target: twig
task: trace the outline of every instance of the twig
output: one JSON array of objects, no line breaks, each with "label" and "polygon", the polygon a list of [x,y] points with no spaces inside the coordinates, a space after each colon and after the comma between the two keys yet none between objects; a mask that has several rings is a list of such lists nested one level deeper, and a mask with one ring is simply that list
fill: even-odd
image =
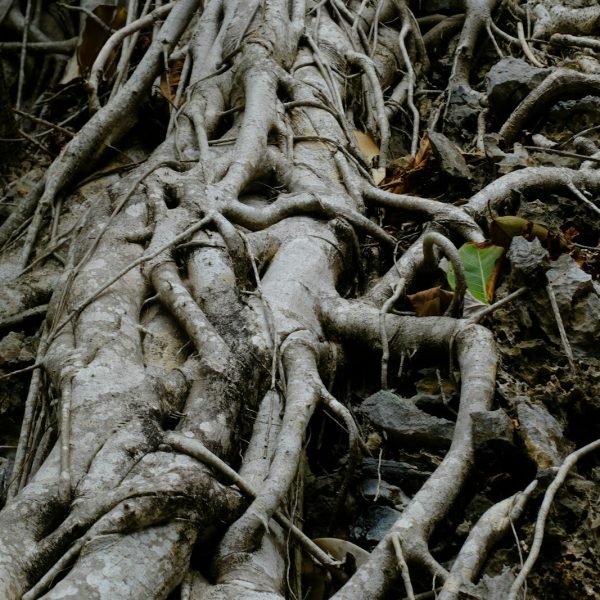
[{"label": "twig", "polygon": [[25,479],[22,475],[25,468],[25,464],[27,453],[27,446],[33,424],[33,419],[36,406],[42,381],[42,373],[40,361],[43,357],[48,346],[47,339],[47,329],[44,327],[39,343],[36,364],[32,366],[34,370],[28,391],[15,459],[12,472],[12,478],[7,490],[7,500],[9,501],[15,497],[19,490],[19,482]]},{"label": "twig", "polygon": [[34,137],[30,135],[21,129],[19,129],[19,134],[25,139],[42,151],[44,153],[50,156],[53,156],[53,153],[42,143]]},{"label": "twig", "polygon": [[263,306],[265,321],[267,324],[272,345],[271,384],[270,389],[275,391],[276,385],[277,368],[279,363],[279,340],[276,327],[274,321],[273,311],[268,300],[264,294],[262,288],[260,275],[256,261],[248,238],[243,232],[239,231],[238,232],[243,241],[251,264],[256,286],[256,290]]},{"label": "twig", "polygon": [[597,206],[590,200],[571,182],[569,182],[568,185],[569,190],[580,200],[598,214],[600,214],[600,208]]},{"label": "twig", "polygon": [[86,534],[77,539],[67,551],[44,575],[29,591],[22,596],[22,600],[37,600],[52,584],[68,566],[79,554],[84,546],[89,540],[90,536]]},{"label": "twig", "polygon": [[528,289],[527,287],[521,287],[488,307],[484,308],[474,315],[466,321],[470,324],[474,324],[478,323],[485,317],[493,313],[497,309],[519,297],[523,295]]},{"label": "twig", "polygon": [[72,387],[72,379],[69,375],[64,381],[62,386],[61,401],[61,410],[60,433],[61,442],[60,449],[59,497],[63,502],[68,503],[71,498],[70,450],[71,430],[71,409]]},{"label": "twig", "polygon": [[74,133],[62,127],[44,119],[35,116],[21,110],[17,108],[12,109],[16,114],[36,123],[42,124],[63,134],[70,138],[74,136]]},{"label": "twig", "polygon": [[44,304],[42,305],[25,310],[13,315],[0,320],[0,329],[15,326],[31,318],[36,317],[43,316],[46,312],[48,308],[48,304]]},{"label": "twig", "polygon": [[555,43],[572,47],[577,47],[590,48],[596,51],[600,51],[600,42],[597,38],[581,36],[577,36],[566,34],[555,33],[550,38],[550,43]]},{"label": "twig", "polygon": [[[42,42],[28,42],[26,45],[27,49],[31,51],[44,52],[55,54],[69,54],[76,48],[78,37],[74,37],[66,40]],[[0,44],[0,51],[10,51],[21,50],[23,45],[22,42],[4,42]]]},{"label": "twig", "polygon": [[551,284],[547,283],[546,289],[559,332],[562,344],[572,372],[575,374],[576,370],[572,350],[567,336],[554,291]]},{"label": "twig", "polygon": [[367,445],[361,439],[357,425],[349,410],[340,402],[329,393],[323,385],[322,392],[322,400],[330,411],[342,420],[346,427],[349,439],[349,458],[345,476],[341,487],[337,493],[337,498],[335,507],[330,520],[330,525],[334,524],[343,507],[346,499],[348,490],[354,474],[360,455],[360,450],[361,446],[365,447]]},{"label": "twig", "polygon": [[525,149],[530,150],[549,153],[555,154],[568,157],[577,158],[585,160],[589,160],[595,162],[600,163],[600,158],[585,155],[561,150],[552,148],[547,148],[536,146],[523,146]]},{"label": "twig", "polygon": [[[122,52],[116,70],[117,75],[109,97],[110,100],[115,95],[122,85],[124,79],[126,79],[132,54],[133,54],[139,35],[140,31],[138,30],[133,33],[130,40],[124,39],[122,46]],[[150,7],[150,0],[146,0],[145,4],[139,17],[142,18],[146,16]],[[130,16],[129,10],[128,10],[128,21]],[[135,11],[130,14],[135,15]]]},{"label": "twig", "polygon": [[411,145],[411,155],[416,156],[419,140],[420,116],[419,112],[414,103],[414,83],[415,75],[411,60],[407,50],[405,42],[406,36],[411,28],[408,17],[405,14],[399,37],[399,44],[405,66],[407,70],[407,103],[413,115],[413,125]]},{"label": "twig", "polygon": [[203,228],[212,221],[212,215],[208,215],[200,221],[189,227],[181,233],[170,240],[151,253],[143,255],[126,266],[107,282],[81,302],[71,314],[55,327],[50,338],[50,342],[54,340],[56,335],[76,316],[78,315],[107,289],[134,268],[156,257],[161,253],[184,240],[197,231]]},{"label": "twig", "polygon": [[20,108],[22,99],[22,93],[25,77],[25,65],[27,53],[27,46],[29,31],[31,16],[32,4],[32,0],[27,0],[25,19],[23,30],[21,54],[20,55],[19,71],[17,89],[17,96],[15,105],[18,110]]},{"label": "twig", "polygon": [[578,461],[582,457],[600,447],[600,439],[590,443],[567,456],[545,494],[537,517],[533,540],[529,554],[522,569],[513,583],[510,590],[507,600],[516,600],[518,593],[532,569],[539,555],[544,535],[545,523],[555,495],[560,487],[564,482],[570,470]]},{"label": "twig", "polygon": [[87,8],[60,2],[59,1],[58,6],[63,8],[69,11],[80,12],[86,15],[86,17],[93,21],[103,30],[110,35],[115,30],[106,23],[91,10]]},{"label": "twig", "polygon": [[347,56],[349,61],[362,69],[369,83],[369,91],[371,95],[375,112],[375,118],[379,130],[380,142],[379,167],[386,167],[388,151],[391,137],[391,133],[388,118],[386,114],[383,92],[372,60],[365,55],[355,52],[349,52]]},{"label": "twig", "polygon": [[502,51],[497,42],[491,27],[491,20],[489,20],[486,24],[486,31],[500,59],[504,57],[504,55]]}]

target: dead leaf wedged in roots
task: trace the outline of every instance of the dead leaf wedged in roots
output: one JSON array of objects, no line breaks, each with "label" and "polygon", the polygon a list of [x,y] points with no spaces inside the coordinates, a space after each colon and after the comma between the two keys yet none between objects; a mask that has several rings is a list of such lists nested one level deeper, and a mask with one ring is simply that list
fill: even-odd
[{"label": "dead leaf wedged in roots", "polygon": [[493,243],[506,249],[509,247],[513,237],[522,236],[530,241],[534,237],[538,238],[541,242],[545,242],[548,236],[548,228],[540,224],[534,223],[521,217],[513,216],[504,216],[493,219],[490,225],[490,236]]},{"label": "dead leaf wedged in roots", "polygon": [[411,180],[415,178],[419,174],[429,168],[433,153],[432,146],[426,131],[422,136],[418,150],[415,156],[412,155],[401,157],[390,162],[388,166],[389,173],[380,187],[394,193],[400,194],[408,192],[411,188]]},{"label": "dead leaf wedged in roots", "polygon": [[335,538],[319,538],[313,540],[315,544],[325,551],[333,558],[341,563],[337,569],[329,570],[317,565],[310,559],[304,558],[302,564],[303,587],[308,590],[305,600],[325,600],[341,586],[370,556],[367,551],[346,540]]},{"label": "dead leaf wedged in roots", "polygon": [[[70,59],[59,85],[65,85],[89,73],[98,54],[111,34],[91,18],[86,18],[84,26],[79,38],[78,44],[74,54]],[[118,30],[126,24],[127,16],[127,8],[104,4],[99,4],[91,12],[113,30]],[[111,69],[114,69],[114,57],[111,57],[111,61],[107,65],[106,72],[111,75]]]},{"label": "dead leaf wedged in roots", "polygon": [[454,293],[443,289],[439,286],[421,291],[407,296],[415,312],[416,316],[442,316],[449,306],[454,296]]},{"label": "dead leaf wedged in roots", "polygon": [[374,159],[380,154],[380,150],[377,144],[373,138],[368,132],[366,133],[355,128],[354,134],[358,147],[365,156],[370,164],[372,164]]},{"label": "dead leaf wedged in roots", "polygon": [[[160,85],[160,89],[163,95],[171,104],[175,103],[177,91],[179,84],[185,60],[183,58],[168,62],[169,63],[168,77],[166,72],[161,75]],[[179,100],[181,104],[183,98]]]},{"label": "dead leaf wedged in roots", "polygon": [[385,179],[387,171],[385,167],[373,167],[376,163],[380,153],[379,147],[373,138],[370,133],[355,129],[354,134],[357,145],[366,158],[371,167],[371,175],[375,184],[378,185]]}]

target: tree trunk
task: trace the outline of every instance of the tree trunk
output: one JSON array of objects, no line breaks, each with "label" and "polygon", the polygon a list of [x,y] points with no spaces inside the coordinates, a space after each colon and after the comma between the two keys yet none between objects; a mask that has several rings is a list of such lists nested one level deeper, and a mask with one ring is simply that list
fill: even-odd
[{"label": "tree trunk", "polygon": [[[275,599],[302,592],[289,573],[294,560],[290,544],[339,580],[333,597],[340,600],[374,599],[412,594],[408,569],[417,571],[418,585],[435,577],[446,600],[473,586],[495,540],[511,529],[534,486],[517,485],[475,524],[465,545],[443,560],[430,549],[430,538],[468,491],[476,460],[472,420],[494,407],[498,354],[491,330],[462,315],[461,264],[455,245],[487,240],[485,218],[508,201],[514,191],[582,189],[599,194],[600,170],[540,166],[497,178],[463,204],[378,189],[373,178],[397,168],[390,158],[427,149],[425,120],[464,146],[478,138],[477,116],[454,131],[457,93],[481,99],[469,82],[477,45],[491,25],[496,0],[466,0],[463,30],[457,33],[455,16],[446,23],[458,42],[448,87],[435,104],[426,101],[425,78],[433,73],[429,60],[444,32],[424,38],[416,18],[422,10],[404,0],[316,2],[300,0],[181,0],[155,9],[141,30],[153,39],[131,73],[114,53],[115,74],[96,60],[86,86],[90,115],[0,229],[8,284],[1,292],[3,327],[31,319],[27,311],[43,303],[46,314],[40,328],[20,435],[0,517],[0,595],[3,599],[116,598]],[[451,362],[460,373],[459,400],[450,448],[360,569],[336,561],[304,535],[293,503],[302,496],[307,431],[325,409],[349,431],[348,476],[340,491],[342,505],[360,453],[369,451],[348,408],[351,394],[340,390],[359,385],[350,368],[362,351],[371,367],[360,393],[398,384],[395,372],[408,356],[443,370]],[[401,314],[406,293],[431,286],[443,255],[453,264],[458,284],[450,310],[423,317]],[[401,230],[382,226],[381,211],[389,223],[411,222],[416,242],[404,245]],[[529,97],[519,109],[519,129],[543,101]],[[366,157],[357,129],[377,140],[376,158]],[[598,75],[584,75],[581,89],[596,89]],[[153,132],[149,115],[164,122]]]}]

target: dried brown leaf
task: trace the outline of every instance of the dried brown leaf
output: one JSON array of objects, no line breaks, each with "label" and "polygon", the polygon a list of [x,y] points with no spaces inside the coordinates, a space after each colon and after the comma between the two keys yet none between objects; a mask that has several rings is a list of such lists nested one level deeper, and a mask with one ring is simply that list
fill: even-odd
[{"label": "dried brown leaf", "polygon": [[178,59],[169,63],[169,69],[168,78],[165,72],[161,76],[160,88],[162,93],[170,103],[174,103],[184,63],[184,59]]},{"label": "dried brown leaf", "polygon": [[[89,18],[85,21],[84,28],[77,49],[77,61],[79,68],[79,73],[83,75],[87,74],[91,68],[100,50],[110,35],[108,31],[100,26],[96,21]],[[114,30],[119,29],[125,25],[127,16],[127,10],[123,7],[117,7],[110,5],[98,5],[93,12],[97,17]],[[106,73],[110,75],[110,69],[107,68]]]},{"label": "dried brown leaf", "polygon": [[446,310],[449,306],[453,298],[454,294],[450,291],[444,290],[440,286],[421,291],[407,296],[417,316],[438,316],[443,315]]},{"label": "dried brown leaf", "polygon": [[377,144],[371,135],[368,133],[363,132],[359,130],[354,130],[355,139],[357,144],[359,148],[365,156],[367,158],[368,162],[372,164],[374,159],[379,156],[380,150]]}]

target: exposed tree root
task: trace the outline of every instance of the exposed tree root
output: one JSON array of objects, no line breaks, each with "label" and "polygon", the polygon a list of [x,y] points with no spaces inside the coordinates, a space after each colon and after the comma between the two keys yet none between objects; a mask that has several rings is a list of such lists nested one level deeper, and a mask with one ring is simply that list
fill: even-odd
[{"label": "exposed tree root", "polygon": [[[328,571],[335,600],[384,599],[402,582],[408,599],[420,599],[424,572],[441,582],[440,599],[450,600],[470,591],[495,544],[520,516],[537,482],[519,484],[476,520],[451,561],[439,558],[431,539],[469,487],[476,461],[473,414],[489,416],[495,396],[498,355],[492,332],[478,322],[525,293],[522,287],[469,319],[461,319],[467,280],[457,246],[487,241],[486,218],[535,192],[565,194],[591,210],[596,204],[584,194],[600,195],[597,143],[579,136],[577,146],[585,160],[580,168],[531,166],[497,178],[456,206],[447,198],[392,193],[375,187],[370,169],[390,166],[398,139],[415,157],[428,104],[421,101],[431,56],[460,29],[446,92],[470,87],[476,50],[486,30],[501,55],[491,22],[497,0],[464,0],[464,16],[425,15],[404,0],[306,2],[302,0],[183,0],[166,4],[129,2],[128,24],[115,32],[84,3],[77,9],[106,35],[86,81],[91,117],[75,134],[34,113],[31,123],[72,138],[0,228],[0,244],[7,259],[7,290],[0,290],[0,327],[6,329],[44,317],[4,507],[0,512],[0,598],[93,598],[278,599],[304,594],[300,564],[290,559],[295,545]],[[388,390],[400,381],[390,372],[408,356],[432,364],[457,364],[460,384],[456,418],[449,450],[402,508],[401,514],[361,566],[331,557],[303,532],[302,502],[308,433],[323,408],[347,432],[341,438],[344,470],[330,517],[332,526],[344,519],[361,456],[372,446],[361,438],[344,385],[358,346],[365,354],[364,364],[379,364],[365,387]],[[559,97],[598,92],[598,77],[561,66],[524,99],[503,125],[499,134],[511,145],[531,118]],[[438,276],[441,255],[452,264],[456,281],[453,300],[443,316],[407,316],[405,294]],[[29,1],[12,7],[0,0],[0,18],[21,36],[21,72],[30,50],[60,52],[73,45],[48,37]],[[569,14],[538,1],[533,36],[590,35],[596,8]],[[135,158],[124,172],[89,183],[90,197],[73,189],[118,139]],[[542,504],[532,551],[512,591],[515,598],[537,556],[551,498],[578,457],[597,447],[597,441],[569,456]],[[165,126],[138,143],[124,138],[155,107]],[[368,131],[380,151],[372,165],[358,146],[354,130]],[[144,104],[159,77],[163,98],[151,109]],[[140,60],[137,34],[152,28],[153,37]],[[538,61],[519,22],[519,41],[530,62]],[[384,207],[395,216],[391,224],[377,215]],[[445,410],[449,404],[437,370]],[[485,118],[479,118],[482,147]]]}]

